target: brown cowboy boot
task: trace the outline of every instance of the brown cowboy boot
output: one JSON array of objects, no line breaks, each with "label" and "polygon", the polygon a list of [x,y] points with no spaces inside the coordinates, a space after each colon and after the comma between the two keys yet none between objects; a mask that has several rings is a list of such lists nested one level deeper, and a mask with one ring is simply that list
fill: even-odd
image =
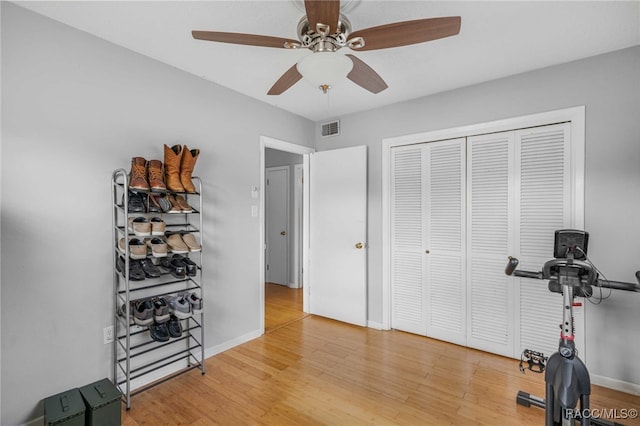
[{"label": "brown cowboy boot", "polygon": [[166,187],[163,178],[162,162],[159,160],[148,160],[147,165],[148,182],[152,191],[157,191],[162,192],[166,191]]},{"label": "brown cowboy boot", "polygon": [[149,191],[149,185],[147,180],[146,167],[146,160],[141,157],[133,157],[131,163],[131,168],[129,180],[129,189],[136,190]]},{"label": "brown cowboy boot", "polygon": [[176,192],[184,192],[185,190],[180,181],[180,165],[182,154],[183,154],[181,145],[176,145],[170,148],[165,143],[164,148],[164,158],[165,180],[166,187],[171,191]]},{"label": "brown cowboy boot", "polygon": [[191,179],[193,170],[197,159],[201,150],[195,149],[189,150],[187,146],[184,144],[181,163],[180,172],[180,180],[182,185],[188,193],[195,193],[196,189]]}]

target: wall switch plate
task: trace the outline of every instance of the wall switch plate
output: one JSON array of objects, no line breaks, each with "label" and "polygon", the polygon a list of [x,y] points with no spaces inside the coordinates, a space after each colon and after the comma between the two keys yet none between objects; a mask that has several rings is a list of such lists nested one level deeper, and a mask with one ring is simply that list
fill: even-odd
[{"label": "wall switch plate", "polygon": [[112,326],[108,326],[103,329],[103,334],[104,344],[108,344],[113,342],[114,340],[114,327]]}]

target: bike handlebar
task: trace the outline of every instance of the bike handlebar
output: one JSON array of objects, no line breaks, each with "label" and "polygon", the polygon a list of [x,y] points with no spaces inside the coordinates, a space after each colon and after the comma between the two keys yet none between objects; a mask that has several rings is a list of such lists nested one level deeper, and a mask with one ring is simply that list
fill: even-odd
[{"label": "bike handlebar", "polygon": [[[593,268],[588,264],[582,261],[574,260],[570,263],[565,260],[553,260],[546,263],[543,271],[538,272],[521,270],[516,269],[519,263],[519,259],[509,256],[507,265],[505,269],[505,274],[510,276],[513,275],[519,277],[538,279],[553,279],[557,277],[551,271],[552,266],[572,266],[585,269],[593,272]],[[635,273],[638,283],[633,283],[604,280],[595,278],[593,284],[597,286],[628,291],[640,292],[640,270]],[[592,275],[594,277],[598,275]]]}]

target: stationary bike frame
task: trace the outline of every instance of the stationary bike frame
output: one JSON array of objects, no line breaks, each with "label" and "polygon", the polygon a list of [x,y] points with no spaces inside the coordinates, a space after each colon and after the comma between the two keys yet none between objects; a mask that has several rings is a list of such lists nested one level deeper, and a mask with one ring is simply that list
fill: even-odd
[{"label": "stationary bike frame", "polygon": [[[640,291],[640,285],[632,283],[599,280],[598,275],[591,264],[574,258],[574,248],[568,248],[567,258],[556,258],[545,263],[541,272],[517,270],[518,259],[510,257],[505,271],[506,275],[538,279],[549,279],[549,287],[551,291],[563,293],[563,317],[558,350],[548,360],[545,372],[545,400],[521,391],[518,393],[517,402],[527,407],[533,405],[545,409],[545,426],[574,425],[576,416],[580,419],[580,426],[595,425],[611,426],[620,424],[590,417],[586,415],[576,415],[579,402],[579,413],[589,413],[589,400],[591,388],[588,370],[576,353],[573,314],[574,298],[592,295],[592,286],[596,286],[635,291]],[[640,273],[635,274],[640,283]]]}]

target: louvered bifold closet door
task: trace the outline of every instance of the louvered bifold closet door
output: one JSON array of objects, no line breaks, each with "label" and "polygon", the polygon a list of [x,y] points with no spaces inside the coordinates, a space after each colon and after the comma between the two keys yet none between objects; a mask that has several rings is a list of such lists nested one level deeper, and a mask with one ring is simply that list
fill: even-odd
[{"label": "louvered bifold closet door", "polygon": [[[566,228],[573,228],[572,183],[570,143],[570,124],[561,124],[516,131],[516,173],[519,182],[516,194],[517,212],[516,219],[515,254],[520,260],[520,268],[528,270],[540,270],[545,261],[553,258],[554,230]],[[562,321],[562,298],[560,294],[549,292],[546,281],[523,278],[519,279],[513,278],[519,289],[517,296],[519,308],[517,335],[517,354],[526,349],[541,351],[548,355],[556,351],[559,337],[559,325]],[[584,353],[583,313],[579,308],[576,312],[577,346],[582,357]]]},{"label": "louvered bifold closet door", "polygon": [[425,178],[423,182],[425,189],[426,234],[425,239],[427,317],[427,336],[459,344],[466,344],[466,297],[465,274],[465,212],[466,208],[465,153],[465,138],[426,144]]},{"label": "louvered bifold closet door", "polygon": [[457,139],[392,149],[391,192],[391,270],[392,328],[432,337],[460,344],[465,344],[465,308],[466,298],[464,282],[465,200],[465,139]]},{"label": "louvered bifold closet door", "polygon": [[467,246],[468,267],[467,271],[468,317],[468,333],[467,346],[511,357],[514,351],[514,285],[505,274],[504,270],[508,256],[513,253],[514,209],[514,164],[515,160],[514,131],[468,137],[467,152],[467,202],[468,208],[467,227],[468,231]]},{"label": "louvered bifold closet door", "polygon": [[424,148],[420,145],[392,148],[391,173],[391,293],[392,313],[391,324],[392,328],[422,335],[426,335],[426,304],[424,276],[425,266],[425,257],[423,242],[425,234],[424,229],[423,162]]}]

